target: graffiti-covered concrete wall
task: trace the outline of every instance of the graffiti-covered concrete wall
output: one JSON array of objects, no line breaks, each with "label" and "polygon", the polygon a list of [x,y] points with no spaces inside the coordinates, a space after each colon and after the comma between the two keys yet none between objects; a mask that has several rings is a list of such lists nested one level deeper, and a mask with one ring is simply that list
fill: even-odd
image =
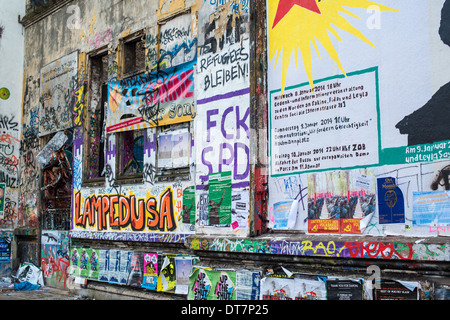
[{"label": "graffiti-covered concrete wall", "polygon": [[17,1],[2,9],[0,16],[0,129],[0,227],[1,231],[0,260],[0,276],[5,277],[12,275],[14,252],[16,248],[14,241],[14,228],[21,226],[24,218],[19,214],[19,189],[21,134],[21,123],[22,113],[21,109],[23,89],[23,66],[24,38],[23,27],[18,21],[18,16],[25,15],[25,1]]},{"label": "graffiti-covered concrete wall", "polygon": [[[440,94],[449,74],[440,64],[448,60],[444,18],[447,1],[415,1],[416,7],[384,1],[377,5],[369,1],[300,1],[192,0],[156,1],[132,0],[116,2],[69,0],[29,13],[23,22],[26,30],[25,74],[19,208],[28,224],[40,225],[40,262],[48,285],[71,289],[80,284],[87,290],[101,286],[110,290],[144,289],[145,294],[162,293],[173,299],[328,299],[352,296],[355,300],[379,298],[381,292],[367,288],[373,279],[364,274],[368,266],[388,268],[382,288],[411,288],[414,300],[433,291],[421,276],[433,274],[436,287],[446,295],[449,254],[447,209],[447,138],[426,130],[433,125],[412,122],[416,111]],[[419,277],[406,284],[411,272]],[[403,277],[391,277],[408,270]]]},{"label": "graffiti-covered concrete wall", "polygon": [[17,16],[25,14],[25,5],[24,1],[18,1],[1,12],[0,18],[0,58],[2,62],[0,69],[1,79],[0,88],[0,188],[0,228],[5,229],[12,229],[19,224],[18,209],[18,186],[20,147],[21,121],[21,110],[23,74],[23,27],[17,22]]},{"label": "graffiti-covered concrete wall", "polygon": [[[250,77],[249,6],[248,2],[225,1],[220,3],[205,1],[139,1],[114,3],[73,1],[59,5],[62,9],[34,20],[37,12],[32,12],[23,20],[26,27],[25,82],[21,184],[23,214],[40,220],[42,224],[41,261],[49,282],[65,283],[68,273],[64,268],[68,257],[65,249],[54,254],[54,247],[64,245],[65,231],[82,248],[84,241],[124,241],[159,244],[169,242],[183,246],[186,238],[196,233],[249,235],[250,192]],[[70,221],[66,219],[66,208],[69,212]]]}]

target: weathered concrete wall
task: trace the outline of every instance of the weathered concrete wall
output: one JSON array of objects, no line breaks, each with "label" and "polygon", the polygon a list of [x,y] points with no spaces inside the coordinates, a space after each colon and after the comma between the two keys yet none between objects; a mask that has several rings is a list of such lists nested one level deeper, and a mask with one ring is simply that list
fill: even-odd
[{"label": "weathered concrete wall", "polygon": [[[427,237],[448,236],[449,217],[446,209],[440,209],[448,199],[447,167],[449,159],[447,130],[441,126],[441,118],[448,114],[447,105],[442,99],[448,95],[448,67],[437,70],[437,66],[448,66],[448,1],[418,1],[413,9],[385,1],[374,7],[359,4],[351,10],[362,19],[346,18],[334,27],[338,38],[342,29],[350,32],[340,43],[323,31],[329,26],[327,18],[338,15],[336,9],[344,5],[338,3],[331,11],[327,11],[335,1],[317,4],[327,13],[321,14],[308,7],[296,7],[284,15],[277,15],[278,1],[268,1],[268,38],[267,47],[269,54],[268,83],[270,156],[272,160],[269,164],[269,213],[270,227],[277,230],[301,230],[307,233],[326,234],[332,233],[381,236],[388,235]],[[420,24],[400,32],[401,21],[415,20],[420,16],[424,16]],[[293,18],[296,14],[318,26],[314,29]],[[304,38],[313,40],[312,48]],[[403,54],[400,59],[394,52]],[[344,27],[348,22],[352,28]]]},{"label": "weathered concrete wall", "polygon": [[21,122],[21,108],[23,76],[23,55],[24,45],[23,28],[17,21],[19,15],[24,15],[25,9],[24,1],[18,1],[3,10],[0,16],[1,31],[0,40],[0,58],[2,62],[0,69],[1,79],[0,88],[0,135],[1,133],[0,145],[0,228],[5,229],[12,229],[18,224],[18,183]]},{"label": "weathered concrete wall", "polygon": [[24,31],[22,26],[17,19],[25,14],[25,1],[15,1],[1,10],[0,17],[0,131],[0,227],[1,231],[0,260],[0,276],[10,276],[13,270],[13,257],[17,249],[14,239],[13,229],[21,225],[23,220],[19,213],[19,168],[21,128],[21,122],[22,114],[21,109],[23,90],[23,73]]},{"label": "weathered concrete wall", "polygon": [[[73,289],[86,283],[88,289],[129,295],[136,290],[142,298],[161,293],[161,298],[216,299],[309,298],[326,299],[327,290],[336,294],[336,287],[326,288],[324,279],[340,278],[344,287],[350,277],[357,277],[355,299],[371,299],[380,292],[365,289],[373,278],[367,273],[368,265],[384,269],[375,279],[412,281],[416,299],[445,295],[449,249],[447,241],[420,233],[423,238],[386,238],[387,233],[373,233],[350,237],[322,234],[306,235],[305,219],[307,188],[313,191],[315,184],[299,174],[275,175],[270,171],[279,154],[268,138],[272,112],[271,91],[280,79],[272,76],[273,66],[267,63],[271,45],[265,34],[272,27],[267,23],[265,10],[273,7],[272,0],[266,9],[265,2],[231,1],[176,0],[103,2],[97,1],[64,1],[52,11],[42,12],[25,20],[26,31],[24,121],[21,185],[23,199],[21,208],[29,222],[46,216],[49,185],[42,185],[47,176],[43,166],[63,149],[71,161],[64,187],[70,189],[70,225],[63,231],[44,228],[40,239],[42,264],[48,284]],[[367,184],[364,195],[373,193],[377,183],[368,182],[373,175],[358,171],[358,186]],[[128,147],[138,141],[143,154],[139,162]],[[420,285],[428,281],[426,274],[432,274],[439,292]],[[121,166],[132,164],[133,175],[126,176]],[[352,233],[360,230],[354,220],[346,222]],[[62,138],[67,134],[67,143],[50,139],[55,132]],[[331,225],[316,223],[323,231]],[[142,130],[143,136],[129,137],[129,133],[138,134]],[[289,294],[283,291],[285,287],[293,288]],[[350,181],[344,172],[341,180]],[[409,275],[395,276],[406,270]],[[286,216],[292,211],[295,220]],[[277,233],[266,233],[268,227]]]},{"label": "weathered concrete wall", "polygon": [[[238,5],[230,1],[220,5],[198,1],[177,1],[165,2],[127,1],[115,3],[72,1],[59,6],[55,11],[28,16],[25,22],[27,32],[25,53],[26,93],[24,103],[24,123],[22,175],[22,212],[29,217],[38,217],[46,212],[46,193],[37,193],[45,176],[41,171],[49,158],[42,153],[53,133],[73,128],[73,208],[71,236],[75,238],[115,241],[128,241],[183,244],[186,236],[194,234],[196,226],[201,233],[231,233],[245,235],[249,234],[249,188],[250,184],[249,115],[249,81],[250,77],[248,4]],[[123,58],[126,54],[123,42],[137,31],[142,31],[145,42],[145,68],[151,78],[128,78],[151,83],[152,76],[161,77],[168,72],[181,78],[188,74],[187,83],[192,83],[191,91],[185,94],[193,98],[188,109],[184,100],[183,109],[192,117],[188,127],[190,151],[187,178],[171,180],[155,179],[158,155],[157,126],[145,125],[143,183],[122,183],[117,172],[119,143],[117,125],[120,121],[109,100],[105,158],[105,179],[99,184],[89,184],[83,171],[93,159],[88,157],[87,131],[95,101],[90,75],[92,54],[106,49],[108,55],[107,78],[111,87],[123,90],[142,89],[123,77],[126,72]],[[217,188],[220,199],[223,186],[227,188],[226,200],[228,207],[224,212],[221,208],[219,215],[226,218],[209,222],[208,213],[209,193],[207,188],[209,175],[216,172],[231,172],[230,186],[219,181]],[[131,222],[114,217],[114,211],[110,209],[108,220],[101,221],[99,212],[90,205],[99,200],[112,203],[116,200],[129,203]],[[202,203],[202,214],[184,220],[182,208],[186,188],[193,188],[194,211]],[[43,257],[50,244],[42,242],[43,263],[56,267],[55,261],[64,257]],[[133,106],[123,104],[123,112],[131,113]],[[208,129],[202,128],[210,114],[218,118],[208,120]],[[204,130],[208,131],[215,140],[205,139]],[[138,212],[141,199],[145,205],[144,210]],[[197,60],[198,52],[202,58],[200,67]],[[198,101],[202,106],[200,114],[197,108]],[[145,113],[154,112],[148,105]],[[223,107],[217,108],[217,102],[223,103]],[[139,220],[135,220],[135,214],[141,214]],[[227,132],[221,130],[220,123],[226,128]],[[175,106],[175,113],[183,110]],[[164,106],[158,106],[162,115]],[[203,159],[197,155],[205,154]]]}]

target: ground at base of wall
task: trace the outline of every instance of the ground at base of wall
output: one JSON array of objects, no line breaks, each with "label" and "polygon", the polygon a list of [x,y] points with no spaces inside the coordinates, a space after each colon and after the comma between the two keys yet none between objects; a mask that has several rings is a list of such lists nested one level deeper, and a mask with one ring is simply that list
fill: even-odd
[{"label": "ground at base of wall", "polygon": [[74,294],[68,291],[49,287],[41,287],[37,290],[21,291],[15,290],[13,286],[11,287],[4,287],[0,288],[0,300],[86,300],[86,298],[82,296]]}]

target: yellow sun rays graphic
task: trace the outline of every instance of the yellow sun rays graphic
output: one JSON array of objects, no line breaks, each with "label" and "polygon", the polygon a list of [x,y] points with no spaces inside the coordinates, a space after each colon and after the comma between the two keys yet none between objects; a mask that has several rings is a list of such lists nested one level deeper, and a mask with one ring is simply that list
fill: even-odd
[{"label": "yellow sun rays graphic", "polygon": [[320,58],[317,42],[319,42],[344,75],[347,75],[337,53],[330,36],[331,33],[338,41],[342,41],[335,28],[346,31],[362,41],[375,48],[375,46],[344,17],[348,16],[358,19],[362,19],[344,7],[398,12],[398,10],[367,0],[269,0],[268,13],[269,42],[269,57],[271,61],[275,56],[275,68],[281,55],[282,68],[281,95],[285,87],[288,68],[293,51],[295,58],[295,67],[297,67],[299,49],[311,88],[313,88],[313,72],[311,46],[313,46],[319,58]]}]

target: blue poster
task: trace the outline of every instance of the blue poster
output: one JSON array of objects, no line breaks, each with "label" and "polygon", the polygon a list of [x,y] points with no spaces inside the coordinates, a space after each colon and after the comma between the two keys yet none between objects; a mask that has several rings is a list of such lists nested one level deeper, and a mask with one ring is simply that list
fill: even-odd
[{"label": "blue poster", "polygon": [[7,263],[11,261],[11,239],[8,237],[3,237],[1,238],[0,239],[0,263]]},{"label": "blue poster", "polygon": [[449,191],[430,191],[426,192],[413,192],[413,226],[443,226],[450,225],[450,201],[448,201],[450,198]]},{"label": "blue poster", "polygon": [[379,222],[380,224],[384,224],[405,223],[405,219],[404,200],[402,191],[399,188],[396,183],[395,178],[389,177],[383,178],[377,178],[378,194]]},{"label": "blue poster", "polygon": [[274,229],[278,229],[279,230],[283,229],[287,229],[288,225],[288,221],[290,210],[292,206],[293,200],[289,200],[291,201],[284,201],[275,203],[273,207],[274,207]]}]

